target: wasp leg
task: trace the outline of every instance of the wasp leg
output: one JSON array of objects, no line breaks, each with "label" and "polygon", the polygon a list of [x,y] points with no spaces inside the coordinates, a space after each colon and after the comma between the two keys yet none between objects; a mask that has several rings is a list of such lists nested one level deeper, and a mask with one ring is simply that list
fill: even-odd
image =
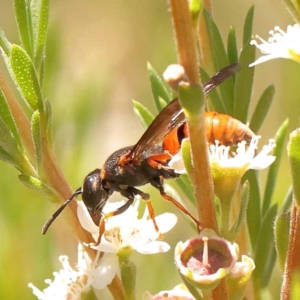
[{"label": "wasp leg", "polygon": [[133,202],[134,198],[135,197],[131,195],[131,197],[127,197],[128,199],[128,200],[124,205],[120,207],[116,210],[105,214],[101,217],[99,224],[99,236],[97,241],[94,245],[94,246],[98,246],[100,244],[101,240],[102,237],[105,231],[105,221],[109,218],[121,214],[126,211]]},{"label": "wasp leg", "polygon": [[198,219],[197,219],[181,204],[172,197],[166,193],[162,184],[162,183],[159,181],[154,180],[150,182],[152,186],[153,186],[158,189],[162,197],[166,200],[173,203],[175,206],[185,214],[189,216],[195,223],[197,227],[198,232],[200,232],[202,228],[202,226]]},{"label": "wasp leg", "polygon": [[159,232],[159,228],[155,220],[155,216],[154,209],[151,202],[149,194],[143,192],[133,187],[129,187],[128,189],[130,189],[133,193],[135,195],[140,195],[142,199],[146,201],[147,208],[149,213],[149,215],[154,225],[155,230],[159,233],[159,239],[163,238],[163,237]]}]

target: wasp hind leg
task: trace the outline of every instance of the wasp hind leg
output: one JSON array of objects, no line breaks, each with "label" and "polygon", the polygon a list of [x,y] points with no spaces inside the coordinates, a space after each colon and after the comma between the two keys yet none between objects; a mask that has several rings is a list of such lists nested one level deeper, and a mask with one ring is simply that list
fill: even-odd
[{"label": "wasp hind leg", "polygon": [[199,232],[202,230],[202,226],[198,219],[197,219],[180,203],[172,197],[165,192],[164,188],[160,179],[156,180],[154,180],[150,182],[152,186],[153,186],[158,189],[161,195],[165,200],[170,202],[174,204],[177,208],[185,214],[189,216],[195,223],[197,228],[198,233]]}]

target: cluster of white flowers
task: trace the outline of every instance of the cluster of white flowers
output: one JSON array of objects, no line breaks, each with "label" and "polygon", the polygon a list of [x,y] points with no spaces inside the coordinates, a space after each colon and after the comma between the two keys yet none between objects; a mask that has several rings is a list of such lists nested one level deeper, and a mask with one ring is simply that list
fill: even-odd
[{"label": "cluster of white flowers", "polygon": [[251,67],[269,60],[277,58],[281,58],[290,59],[296,61],[300,63],[300,28],[299,24],[292,25],[294,26],[288,25],[286,33],[277,26],[269,32],[271,36],[267,41],[256,35],[256,37],[261,43],[260,45],[256,40],[252,40],[251,44],[256,46],[262,53],[266,55],[259,58],[249,66]]},{"label": "cluster of white flowers", "polygon": [[[242,142],[237,145],[237,149],[233,152],[230,152],[231,150],[230,146],[219,145],[218,140],[214,146],[213,144],[209,146],[209,156],[211,167],[216,166],[220,168],[234,168],[241,169],[243,173],[250,169],[261,170],[271,165],[275,161],[275,156],[269,155],[275,146],[275,141],[270,139],[268,145],[264,146],[262,150],[256,156],[256,152],[260,136],[255,136],[251,141],[249,145],[246,145],[246,142]],[[175,170],[178,174],[182,174],[186,173],[186,169],[185,169],[181,151],[172,157],[169,166]]]},{"label": "cluster of white flowers", "polygon": [[[63,267],[60,271],[54,273],[54,280],[48,280],[44,281],[50,286],[41,291],[30,282],[29,286],[40,300],[67,299],[73,300],[79,299],[82,292],[86,292],[91,288],[98,290],[104,288],[111,283],[114,277],[119,274],[119,265],[117,253],[125,248],[135,250],[143,254],[151,254],[169,251],[170,247],[166,242],[161,241],[157,241],[159,234],[154,228],[152,220],[148,219],[147,209],[142,218],[138,219],[138,212],[139,200],[137,199],[136,203],[128,209],[121,215],[108,219],[106,223],[106,229],[101,241],[100,245],[96,247],[98,253],[96,258],[93,262],[87,254],[83,245],[79,244],[78,249],[78,262],[76,270],[71,267],[67,256],[59,256]],[[78,216],[82,226],[92,234],[97,242],[99,228],[93,222],[84,204],[80,201],[78,204]],[[161,233],[164,233],[173,228],[177,221],[177,217],[173,214],[169,213],[165,213],[155,218]],[[105,207],[105,211],[112,211],[124,204],[124,201],[112,203],[108,202]],[[99,260],[99,255],[102,251],[104,254]]]}]

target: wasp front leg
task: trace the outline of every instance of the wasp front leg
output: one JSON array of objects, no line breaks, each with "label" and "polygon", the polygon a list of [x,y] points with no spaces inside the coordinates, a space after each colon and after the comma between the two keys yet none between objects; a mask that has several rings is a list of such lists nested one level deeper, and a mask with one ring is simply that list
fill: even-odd
[{"label": "wasp front leg", "polygon": [[100,244],[101,240],[102,237],[105,231],[105,222],[106,222],[108,218],[119,215],[126,211],[132,204],[134,200],[134,197],[128,197],[128,201],[122,206],[117,209],[117,210],[104,214],[101,218],[99,224],[99,235],[97,241],[94,245],[94,246],[98,246]]}]

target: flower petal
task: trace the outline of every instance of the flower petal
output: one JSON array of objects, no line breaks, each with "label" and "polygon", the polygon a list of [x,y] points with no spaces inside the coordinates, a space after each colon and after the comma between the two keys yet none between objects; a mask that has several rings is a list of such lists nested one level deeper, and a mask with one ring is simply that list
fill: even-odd
[{"label": "flower petal", "polygon": [[160,253],[164,253],[170,250],[170,246],[165,242],[161,241],[155,241],[144,244],[137,244],[135,248],[136,251],[142,254],[151,254]]},{"label": "flower petal", "polygon": [[113,279],[119,271],[118,259],[116,254],[104,254],[100,261],[98,266],[95,268],[94,273],[94,281],[92,285],[95,289],[102,289],[112,282]]}]

